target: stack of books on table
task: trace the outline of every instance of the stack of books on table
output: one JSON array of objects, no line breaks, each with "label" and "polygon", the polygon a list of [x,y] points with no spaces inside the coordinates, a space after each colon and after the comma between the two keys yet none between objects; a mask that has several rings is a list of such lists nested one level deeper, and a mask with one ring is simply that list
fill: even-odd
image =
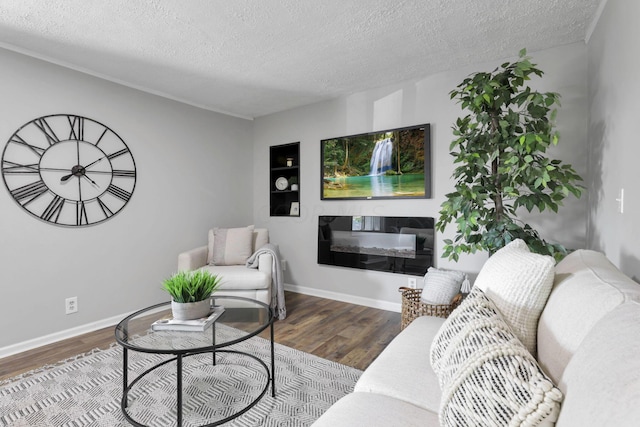
[{"label": "stack of books on table", "polygon": [[172,318],[172,317],[160,319],[156,321],[152,324],[152,330],[156,331],[165,330],[190,331],[204,331],[215,322],[225,310],[223,306],[215,306],[212,312],[206,317],[194,320],[180,320]]}]

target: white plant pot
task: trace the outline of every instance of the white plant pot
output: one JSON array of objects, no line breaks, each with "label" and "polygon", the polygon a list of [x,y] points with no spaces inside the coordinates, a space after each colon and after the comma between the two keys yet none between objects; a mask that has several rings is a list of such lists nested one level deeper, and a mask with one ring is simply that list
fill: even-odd
[{"label": "white plant pot", "polygon": [[193,320],[202,318],[208,316],[211,311],[211,305],[210,300],[208,297],[206,300],[189,303],[178,303],[174,301],[171,301],[172,312],[174,319],[181,320]]}]

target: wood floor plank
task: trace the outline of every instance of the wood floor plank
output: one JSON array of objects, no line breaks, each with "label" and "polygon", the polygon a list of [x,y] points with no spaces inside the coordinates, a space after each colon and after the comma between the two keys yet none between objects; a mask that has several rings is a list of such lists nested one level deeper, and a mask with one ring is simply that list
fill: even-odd
[{"label": "wood floor plank", "polygon": [[[278,343],[362,370],[366,368],[400,331],[400,313],[393,312],[290,292],[286,292],[287,318],[274,323],[274,337]],[[58,342],[5,358],[0,360],[0,381],[46,365],[50,365],[96,348],[108,348],[115,342],[113,326]],[[263,338],[269,338],[269,330],[260,333]]]}]

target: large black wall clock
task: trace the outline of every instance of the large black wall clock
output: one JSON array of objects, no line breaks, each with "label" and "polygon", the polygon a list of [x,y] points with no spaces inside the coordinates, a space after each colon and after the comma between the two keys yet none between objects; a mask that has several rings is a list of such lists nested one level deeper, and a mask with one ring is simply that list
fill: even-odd
[{"label": "large black wall clock", "polygon": [[26,211],[44,221],[64,226],[79,227],[99,223],[112,217],[124,208],[132,196],[136,181],[136,169],[133,156],[126,144],[113,130],[95,120],[71,114],[57,114],[37,118],[23,125],[10,137],[3,151],[1,168],[4,181],[11,196]]}]

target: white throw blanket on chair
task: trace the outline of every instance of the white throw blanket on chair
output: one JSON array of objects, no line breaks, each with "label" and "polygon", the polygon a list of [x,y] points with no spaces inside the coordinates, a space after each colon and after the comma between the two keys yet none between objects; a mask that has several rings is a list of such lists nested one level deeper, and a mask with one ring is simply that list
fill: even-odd
[{"label": "white throw blanket on chair", "polygon": [[280,256],[278,246],[274,244],[267,243],[250,256],[245,265],[250,268],[258,268],[258,259],[261,254],[268,253],[272,255],[272,289],[271,306],[274,310],[276,317],[281,320],[286,318],[286,311],[284,291],[284,286],[283,275],[281,267]]}]

